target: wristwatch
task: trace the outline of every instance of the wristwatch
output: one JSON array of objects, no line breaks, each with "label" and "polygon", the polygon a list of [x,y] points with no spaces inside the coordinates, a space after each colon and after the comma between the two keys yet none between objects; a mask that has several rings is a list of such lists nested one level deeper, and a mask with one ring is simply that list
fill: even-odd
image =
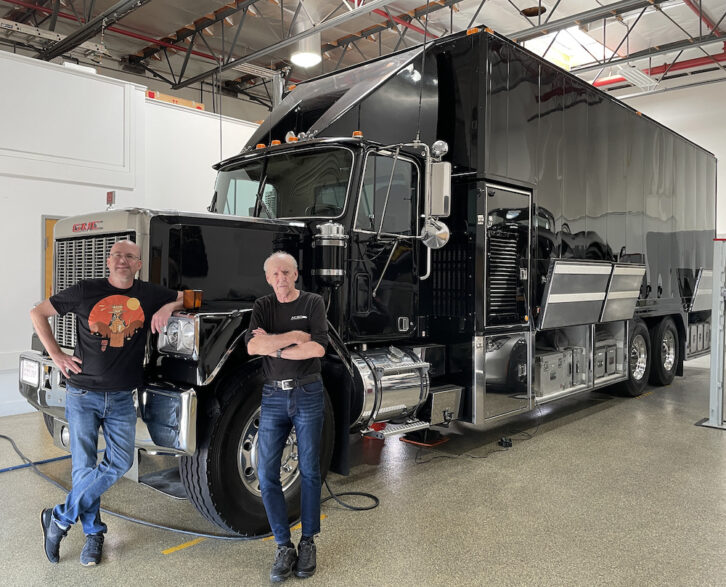
[{"label": "wristwatch", "polygon": [[277,358],[282,358],[282,350],[284,349],[278,349],[276,353]]}]

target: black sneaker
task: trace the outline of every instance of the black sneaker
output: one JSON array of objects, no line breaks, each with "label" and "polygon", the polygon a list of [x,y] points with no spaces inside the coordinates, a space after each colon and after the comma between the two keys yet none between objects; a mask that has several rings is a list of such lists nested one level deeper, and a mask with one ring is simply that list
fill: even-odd
[{"label": "black sneaker", "polygon": [[61,540],[67,535],[67,531],[60,528],[55,522],[52,517],[52,508],[47,508],[41,511],[41,522],[44,538],[44,548],[46,556],[51,563],[59,563],[59,548]]},{"label": "black sneaker", "polygon": [[278,546],[275,556],[275,560],[271,569],[270,578],[271,582],[280,582],[285,580],[292,574],[297,558],[297,554],[294,546]]},{"label": "black sneaker", "polygon": [[316,547],[313,540],[301,540],[298,546],[298,558],[295,570],[295,575],[300,578],[307,578],[312,576],[316,570]]},{"label": "black sneaker", "polygon": [[99,564],[101,560],[104,538],[103,534],[94,534],[90,535],[87,535],[85,544],[81,552],[80,559],[81,564],[85,566],[93,566]]}]

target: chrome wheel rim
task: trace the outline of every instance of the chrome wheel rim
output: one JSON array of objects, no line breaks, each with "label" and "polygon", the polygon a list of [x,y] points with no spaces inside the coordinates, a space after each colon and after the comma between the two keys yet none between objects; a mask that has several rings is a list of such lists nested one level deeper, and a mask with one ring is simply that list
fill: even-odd
[{"label": "chrome wheel rim", "polygon": [[[240,439],[237,451],[237,462],[238,472],[244,486],[253,494],[261,496],[257,471],[259,457],[258,452],[257,436],[259,429],[260,407],[251,416],[245,424]],[[282,454],[280,472],[280,478],[283,491],[287,490],[296,480],[299,475],[298,460],[298,450],[295,429],[293,427],[285,443]]]},{"label": "chrome wheel rim", "polygon": [[647,364],[647,346],[644,338],[641,334],[636,334],[631,341],[630,356],[630,368],[632,379],[640,381],[644,376]]},{"label": "chrome wheel rim", "polygon": [[661,343],[661,356],[664,368],[666,372],[670,372],[675,364],[676,347],[675,338],[673,331],[669,329],[667,329],[663,336]]}]

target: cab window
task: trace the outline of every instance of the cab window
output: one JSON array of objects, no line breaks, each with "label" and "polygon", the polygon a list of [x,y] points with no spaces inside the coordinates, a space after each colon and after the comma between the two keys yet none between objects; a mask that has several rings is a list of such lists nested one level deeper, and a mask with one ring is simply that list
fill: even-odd
[{"label": "cab window", "polygon": [[[418,170],[412,161],[398,157],[394,164],[394,157],[377,153],[371,153],[367,157],[358,210],[356,225],[359,230],[404,235],[411,235],[415,217],[415,206],[418,183]],[[385,198],[390,182],[390,190],[387,203]]]}]

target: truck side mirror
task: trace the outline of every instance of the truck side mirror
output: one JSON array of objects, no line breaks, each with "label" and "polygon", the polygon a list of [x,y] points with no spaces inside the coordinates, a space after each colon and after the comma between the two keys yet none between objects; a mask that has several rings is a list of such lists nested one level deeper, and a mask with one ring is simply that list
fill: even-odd
[{"label": "truck side mirror", "polygon": [[451,163],[447,162],[431,162],[430,183],[428,187],[428,196],[424,212],[426,217],[448,217],[450,213],[451,197]]}]

